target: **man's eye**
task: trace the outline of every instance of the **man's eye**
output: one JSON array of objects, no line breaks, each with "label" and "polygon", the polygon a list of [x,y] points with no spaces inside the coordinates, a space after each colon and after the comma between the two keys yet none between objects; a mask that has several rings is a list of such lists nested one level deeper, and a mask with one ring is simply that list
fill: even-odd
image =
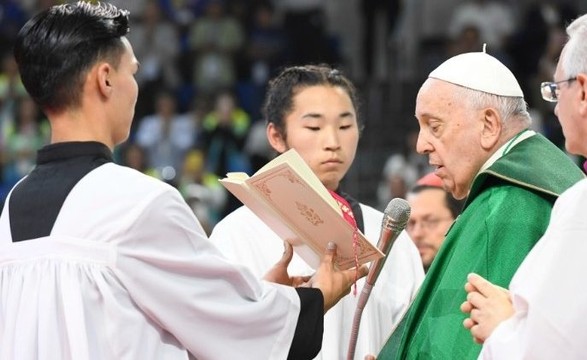
[{"label": "man's eye", "polygon": [[437,133],[440,129],[441,128],[439,124],[433,124],[435,125],[430,125],[429,127],[432,133]]}]

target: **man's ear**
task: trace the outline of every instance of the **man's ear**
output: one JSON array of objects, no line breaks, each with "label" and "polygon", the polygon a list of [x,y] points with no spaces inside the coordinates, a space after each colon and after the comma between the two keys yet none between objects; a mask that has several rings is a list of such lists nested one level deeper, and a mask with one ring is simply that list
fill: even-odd
[{"label": "man's ear", "polygon": [[285,141],[281,133],[274,123],[269,122],[266,129],[267,138],[269,142],[273,149],[279,153],[284,153],[287,149]]},{"label": "man's ear", "polygon": [[502,120],[498,112],[493,108],[486,108],[483,112],[481,121],[482,125],[481,136],[481,145],[484,150],[489,150],[493,149],[495,145],[499,142],[502,132],[503,128]]},{"label": "man's ear", "polygon": [[96,76],[97,86],[100,92],[103,96],[110,97],[112,93],[113,88],[110,79],[112,75],[113,70],[110,64],[106,63],[102,63],[96,66]]},{"label": "man's ear", "polygon": [[583,116],[587,116],[587,75],[583,73],[578,73],[576,82],[577,81],[580,88],[579,101],[578,112]]}]

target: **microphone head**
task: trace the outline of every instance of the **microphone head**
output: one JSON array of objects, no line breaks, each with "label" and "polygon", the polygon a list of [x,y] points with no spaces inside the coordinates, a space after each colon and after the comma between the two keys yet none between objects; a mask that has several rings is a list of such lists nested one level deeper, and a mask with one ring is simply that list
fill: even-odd
[{"label": "microphone head", "polygon": [[393,198],[388,204],[384,212],[383,222],[382,226],[388,228],[393,228],[397,229],[402,230],[404,229],[410,216],[411,208],[409,204],[405,199],[399,198]]}]

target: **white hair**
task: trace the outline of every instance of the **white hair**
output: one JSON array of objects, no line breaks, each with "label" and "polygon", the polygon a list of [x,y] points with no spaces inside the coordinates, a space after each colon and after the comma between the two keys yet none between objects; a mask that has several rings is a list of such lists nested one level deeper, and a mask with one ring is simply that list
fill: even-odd
[{"label": "white hair", "polygon": [[575,20],[567,27],[566,31],[569,37],[567,44],[565,46],[564,55],[562,59],[562,69],[567,77],[575,76],[580,73],[587,73],[587,43],[585,40],[587,37],[587,13]]},{"label": "white hair", "polygon": [[502,120],[502,124],[507,127],[508,124],[519,125],[526,127],[530,126],[532,120],[528,112],[528,107],[526,101],[521,97],[500,96],[460,86],[458,86],[459,90],[455,94],[455,96],[461,99],[465,99],[465,103],[472,109],[480,109],[490,107],[496,109]]}]

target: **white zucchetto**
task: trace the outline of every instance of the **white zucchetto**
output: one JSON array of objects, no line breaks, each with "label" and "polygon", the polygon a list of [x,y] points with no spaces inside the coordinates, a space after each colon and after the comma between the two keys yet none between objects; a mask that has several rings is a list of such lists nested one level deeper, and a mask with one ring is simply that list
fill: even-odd
[{"label": "white zucchetto", "polygon": [[429,74],[429,78],[434,78],[472,89],[500,96],[520,97],[524,97],[521,87],[513,74],[507,67],[494,57],[484,52],[471,52],[457,55],[447,60]]}]

